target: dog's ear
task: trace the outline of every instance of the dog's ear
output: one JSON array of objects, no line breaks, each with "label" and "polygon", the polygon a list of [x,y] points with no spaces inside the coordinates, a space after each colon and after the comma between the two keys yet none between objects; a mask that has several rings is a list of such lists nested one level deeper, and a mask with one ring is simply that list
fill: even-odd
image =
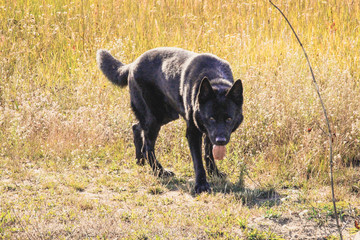
[{"label": "dog's ear", "polygon": [[199,91],[197,97],[199,103],[202,104],[209,100],[210,99],[215,97],[215,94],[213,89],[207,77],[204,77],[201,82],[200,84]]},{"label": "dog's ear", "polygon": [[241,80],[240,79],[236,81],[231,88],[226,94],[226,97],[230,99],[235,102],[238,106],[241,106],[243,103],[243,88]]}]

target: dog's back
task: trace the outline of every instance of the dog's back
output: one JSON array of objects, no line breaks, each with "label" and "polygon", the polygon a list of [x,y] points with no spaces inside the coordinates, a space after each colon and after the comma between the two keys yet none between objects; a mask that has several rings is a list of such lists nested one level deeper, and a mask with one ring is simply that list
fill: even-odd
[{"label": "dog's back", "polygon": [[140,88],[144,91],[152,90],[156,89],[165,98],[166,102],[174,108],[181,115],[186,118],[187,105],[193,104],[194,95],[202,78],[207,77],[210,81],[221,79],[227,81],[226,87],[232,86],[233,80],[232,72],[228,63],[214,55],[206,53],[200,54],[178,48],[168,47],[161,47],[147,51],[139,57],[131,64],[125,65],[114,58],[105,50],[98,50],[97,59],[100,68],[109,79],[114,83],[120,86],[126,86],[128,82],[132,82],[130,88]]}]

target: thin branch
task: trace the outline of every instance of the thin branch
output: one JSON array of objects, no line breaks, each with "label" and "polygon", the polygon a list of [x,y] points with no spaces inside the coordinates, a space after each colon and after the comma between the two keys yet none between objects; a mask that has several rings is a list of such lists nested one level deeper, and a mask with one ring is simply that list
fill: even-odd
[{"label": "thin branch", "polygon": [[312,76],[313,82],[321,104],[326,122],[327,123],[328,133],[329,142],[330,160],[330,175],[331,181],[332,199],[335,216],[337,226],[339,234],[341,240],[343,239],[342,234],[341,228],[339,222],[337,210],[334,190],[333,169],[333,160],[332,139],[332,133],[326,109],[322,99],[321,96],[318,85],[315,78],[309,59],[303,45],[289,21],[282,11],[270,0],[269,1],[281,14],[287,22],[294,34],[296,38],[302,49],[308,64]]}]

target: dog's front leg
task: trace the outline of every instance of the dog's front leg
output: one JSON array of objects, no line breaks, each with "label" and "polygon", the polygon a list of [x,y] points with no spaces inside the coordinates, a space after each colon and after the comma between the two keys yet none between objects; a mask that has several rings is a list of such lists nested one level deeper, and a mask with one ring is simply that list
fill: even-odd
[{"label": "dog's front leg", "polygon": [[216,176],[220,178],[225,178],[226,176],[226,174],[222,172],[218,169],[214,160],[213,153],[212,154],[213,146],[208,136],[206,136],[204,141],[205,157],[206,167],[208,175]]},{"label": "dog's front leg", "polygon": [[202,134],[196,127],[193,122],[189,121],[187,125],[187,128],[186,135],[190,149],[193,162],[194,166],[196,180],[195,187],[195,193],[207,192],[211,192],[210,186],[208,182],[206,180],[206,175],[202,160],[201,152],[202,140]]}]

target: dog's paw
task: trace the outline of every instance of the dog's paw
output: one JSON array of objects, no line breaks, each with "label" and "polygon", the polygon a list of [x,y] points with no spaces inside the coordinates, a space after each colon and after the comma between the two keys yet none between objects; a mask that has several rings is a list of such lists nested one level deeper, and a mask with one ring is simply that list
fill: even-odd
[{"label": "dog's paw", "polygon": [[195,193],[198,194],[203,193],[201,192],[206,192],[211,193],[211,189],[209,183],[205,182],[206,183],[197,183],[195,186]]},{"label": "dog's paw", "polygon": [[223,179],[225,179],[227,176],[227,174],[218,170],[217,168],[215,169],[207,168],[208,175],[213,177],[217,177]]},{"label": "dog's paw", "polygon": [[217,170],[213,172],[212,171],[211,175],[219,178],[224,179],[227,177],[227,174],[218,170]]},{"label": "dog's paw", "polygon": [[136,162],[136,164],[140,166],[144,166],[145,164],[145,159],[143,158],[138,158]]},{"label": "dog's paw", "polygon": [[164,169],[163,170],[159,172],[159,177],[166,178],[175,176],[175,173],[171,171]]}]

